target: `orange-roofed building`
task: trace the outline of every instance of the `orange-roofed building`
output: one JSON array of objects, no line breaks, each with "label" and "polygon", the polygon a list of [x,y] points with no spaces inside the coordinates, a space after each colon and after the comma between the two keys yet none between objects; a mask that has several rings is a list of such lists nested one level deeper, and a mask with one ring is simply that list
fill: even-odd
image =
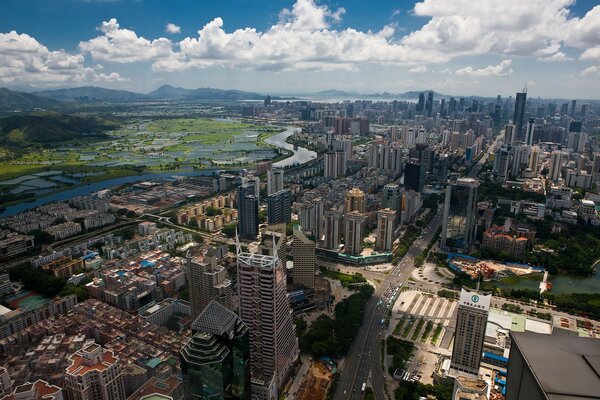
[{"label": "orange-roofed building", "polygon": [[119,360],[112,351],[103,348],[97,344],[92,344],[71,355],[69,359],[71,363],[66,370],[64,387],[66,400],[126,400],[124,383],[122,373],[122,366]]},{"label": "orange-roofed building", "polygon": [[50,384],[42,380],[38,380],[33,383],[28,382],[18,386],[14,389],[13,393],[3,397],[0,400],[64,400],[62,388]]}]

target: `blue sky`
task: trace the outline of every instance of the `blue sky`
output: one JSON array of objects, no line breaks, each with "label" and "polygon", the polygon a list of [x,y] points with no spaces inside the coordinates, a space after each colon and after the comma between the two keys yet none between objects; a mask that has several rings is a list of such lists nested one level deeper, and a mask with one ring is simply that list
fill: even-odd
[{"label": "blue sky", "polygon": [[234,88],[273,93],[299,93],[330,89],[369,92],[434,89],[440,92],[461,95],[510,95],[527,83],[531,96],[552,97],[598,98],[600,91],[600,6],[597,0],[502,0],[340,1],[299,0],[295,1],[73,0],[3,0],[0,15],[0,85],[20,89],[93,85],[147,92],[165,83],[191,88],[200,87]]}]

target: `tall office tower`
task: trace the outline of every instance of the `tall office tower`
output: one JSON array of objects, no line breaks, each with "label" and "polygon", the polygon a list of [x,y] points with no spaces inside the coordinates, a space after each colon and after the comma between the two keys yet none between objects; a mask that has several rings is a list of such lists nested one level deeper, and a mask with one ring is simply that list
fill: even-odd
[{"label": "tall office tower", "polygon": [[271,169],[267,171],[267,195],[270,195],[284,189],[284,169]]},{"label": "tall office tower", "polygon": [[475,239],[476,234],[477,214],[477,193],[479,184],[478,180],[471,178],[460,178],[447,186],[444,210],[444,216],[441,237],[441,249],[461,248],[465,249],[469,247]]},{"label": "tall office tower", "polygon": [[587,112],[587,104],[582,104],[581,107],[580,113],[580,117],[583,118],[586,116]]},{"label": "tall office tower", "polygon": [[591,170],[592,176],[592,181],[596,183],[597,187],[599,187],[600,185],[600,153],[594,153],[593,159],[592,172]]},{"label": "tall office tower", "polygon": [[423,112],[425,108],[425,98],[424,93],[419,93],[419,97],[416,107],[417,114],[422,114],[422,110]]},{"label": "tall office tower", "polygon": [[446,101],[445,99],[441,99],[440,110],[440,114],[441,118],[445,118],[447,114],[446,105]]},{"label": "tall office tower", "polygon": [[398,212],[401,208],[401,190],[400,186],[394,183],[389,183],[384,186],[382,192],[382,196],[381,207],[390,209]]},{"label": "tall office tower", "polygon": [[344,214],[345,227],[344,234],[344,252],[353,255],[359,255],[362,251],[362,246],[364,229],[364,225],[366,218],[365,214],[358,211],[352,211]]},{"label": "tall office tower", "polygon": [[514,109],[513,123],[515,126],[515,134],[513,139],[513,143],[516,140],[520,141],[524,141],[524,118],[526,101],[527,93],[524,91],[516,94],[515,108]]},{"label": "tall office tower", "polygon": [[458,109],[460,111],[464,111],[465,107],[465,99],[463,98],[459,98]]},{"label": "tall office tower", "polygon": [[516,130],[515,125],[509,124],[505,126],[505,130],[504,143],[507,145],[511,145],[515,142],[515,138]]},{"label": "tall office tower", "polygon": [[533,145],[533,138],[535,126],[535,120],[534,118],[530,118],[527,124],[526,128],[525,143],[530,146]]},{"label": "tall office tower", "polygon": [[508,174],[510,162],[510,153],[507,148],[503,147],[499,152],[495,154],[494,163],[494,169],[493,171],[495,175],[496,180],[500,182],[505,182],[508,178]]},{"label": "tall office tower", "polygon": [[366,208],[366,202],[365,193],[361,190],[357,188],[353,188],[346,192],[345,196],[344,213],[347,213],[353,211],[357,211],[360,213],[364,213]]},{"label": "tall office tower", "polygon": [[387,208],[378,211],[377,218],[376,249],[382,251],[388,252],[392,250],[394,228],[396,221],[396,211]]},{"label": "tall office tower", "polygon": [[315,242],[307,238],[302,231],[296,228],[294,230],[292,242],[293,267],[293,271],[292,275],[294,284],[301,285],[308,288],[314,288],[316,255],[316,249]]},{"label": "tall office tower", "polygon": [[563,117],[567,115],[568,113],[568,108],[569,104],[567,103],[563,103],[561,106],[561,117]]},{"label": "tall office tower", "polygon": [[255,194],[255,189],[254,185],[250,183],[239,185],[237,196],[238,218],[238,230],[240,237],[248,239],[255,239],[258,234],[259,214],[259,200]]},{"label": "tall office tower", "polygon": [[276,256],[280,261],[285,271],[287,260],[287,247],[286,224],[280,224],[268,225],[261,230],[260,243],[257,249],[257,253],[261,255]]},{"label": "tall office tower", "polygon": [[582,121],[572,121],[569,123],[569,127],[568,132],[582,132],[583,125]]},{"label": "tall office tower", "polygon": [[268,203],[267,207],[268,221],[269,224],[288,223],[291,221],[291,215],[292,195],[290,189],[283,189],[268,196]]},{"label": "tall office tower", "polygon": [[410,149],[410,153],[409,154],[411,158],[415,158],[419,160],[420,164],[424,167],[426,173],[432,173],[435,157],[435,151],[427,144],[417,144],[414,148]]},{"label": "tall office tower", "polygon": [[556,103],[548,103],[547,110],[547,114],[552,117],[553,117],[556,112],[557,108],[557,107]]},{"label": "tall office tower", "polygon": [[336,153],[332,151],[327,151],[324,156],[324,170],[323,170],[325,178],[331,178],[335,179],[338,175],[337,158]]},{"label": "tall office tower", "polygon": [[554,150],[551,155],[551,159],[549,169],[549,174],[548,176],[552,181],[557,182],[561,177],[561,173],[563,153],[559,150]]},{"label": "tall office tower", "polygon": [[249,330],[242,320],[233,311],[212,300],[203,311],[192,323],[192,337],[181,350],[181,367],[186,389],[185,399],[229,399],[244,400],[249,398],[251,386],[250,359]]},{"label": "tall office tower", "polygon": [[232,308],[232,285],[225,268],[217,264],[217,260],[215,256],[210,256],[202,260],[195,258],[188,261],[188,282],[192,315],[192,318],[196,318],[211,301],[216,301],[228,308]]},{"label": "tall office tower", "polygon": [[126,398],[123,376],[122,366],[119,358],[115,356],[112,350],[103,349],[100,345],[93,343],[70,355],[68,359],[70,363],[65,372],[65,379],[63,388],[66,400],[125,400]]},{"label": "tall office tower", "polygon": [[531,147],[531,151],[528,164],[528,168],[535,172],[538,170],[539,158],[541,151],[540,147],[536,146]]},{"label": "tall office tower", "polygon": [[337,251],[340,245],[342,213],[337,210],[328,210],[324,212],[324,247],[330,250]]},{"label": "tall office tower", "polygon": [[404,174],[404,185],[409,188],[418,192],[422,192],[425,184],[426,175],[426,171],[417,159],[410,159],[405,163]]},{"label": "tall office tower", "polygon": [[574,118],[576,114],[576,101],[574,98],[571,103],[571,105],[570,114],[571,118]]},{"label": "tall office tower", "polygon": [[[552,334],[545,334],[530,332],[510,332],[510,351],[506,381],[506,400],[532,400],[565,399],[576,400],[599,399],[600,378],[599,367],[597,361],[600,357],[600,346],[595,338],[578,337],[576,329],[573,336],[565,336],[558,334],[553,330]],[[569,324],[565,318],[554,316]]]},{"label": "tall office tower", "polygon": [[451,360],[451,368],[460,371],[475,375],[478,375],[482,355],[489,310],[492,295],[488,294],[483,294],[473,291],[462,289],[460,295],[459,299],[454,343]]},{"label": "tall office tower", "polygon": [[455,98],[450,98],[448,108],[448,113],[451,117],[455,112],[456,114],[457,106],[457,102]]},{"label": "tall office tower", "polygon": [[278,390],[282,387],[289,376],[291,368],[298,357],[298,342],[292,320],[291,309],[287,295],[286,278],[280,261],[275,257],[242,252],[238,243],[237,259],[239,310],[240,317],[249,329],[250,333],[250,361],[252,377],[252,395],[260,399],[277,399]]},{"label": "tall office tower", "polygon": [[425,106],[426,110],[426,114],[429,118],[430,117],[432,116],[433,104],[433,92],[431,91],[427,93],[429,94],[428,95]]}]

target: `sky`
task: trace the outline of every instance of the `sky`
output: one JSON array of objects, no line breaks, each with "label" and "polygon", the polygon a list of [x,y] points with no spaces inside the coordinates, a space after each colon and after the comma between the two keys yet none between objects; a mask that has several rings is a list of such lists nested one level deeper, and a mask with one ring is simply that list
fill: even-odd
[{"label": "sky", "polygon": [[19,90],[32,90],[90,85],[147,93],[164,84],[191,88],[206,87],[247,90],[276,94],[299,94],[331,89],[370,93],[433,89],[446,95],[510,96],[526,86],[530,97],[600,99],[600,0],[376,0],[218,0],[2,0],[0,4],[0,85]]}]

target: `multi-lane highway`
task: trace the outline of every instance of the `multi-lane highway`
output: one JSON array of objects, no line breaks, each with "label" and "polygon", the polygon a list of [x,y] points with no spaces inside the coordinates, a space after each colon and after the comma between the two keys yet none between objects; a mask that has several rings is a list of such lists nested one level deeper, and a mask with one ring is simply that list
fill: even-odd
[{"label": "multi-lane highway", "polygon": [[[415,258],[423,252],[442,224],[443,212],[440,208],[436,215],[424,230],[422,235],[412,245],[407,253],[376,290],[366,306],[363,323],[349,355],[344,362],[340,380],[335,396],[335,400],[343,400],[347,399],[360,400],[364,397],[363,386],[371,386],[377,400],[386,400],[385,387],[386,376],[381,366],[381,339],[384,339],[385,331],[381,325],[381,320],[385,318],[389,308],[386,301],[380,302],[391,288],[406,285],[413,269]],[[469,173],[468,177],[476,177],[488,158],[495,145],[495,141]]]}]

